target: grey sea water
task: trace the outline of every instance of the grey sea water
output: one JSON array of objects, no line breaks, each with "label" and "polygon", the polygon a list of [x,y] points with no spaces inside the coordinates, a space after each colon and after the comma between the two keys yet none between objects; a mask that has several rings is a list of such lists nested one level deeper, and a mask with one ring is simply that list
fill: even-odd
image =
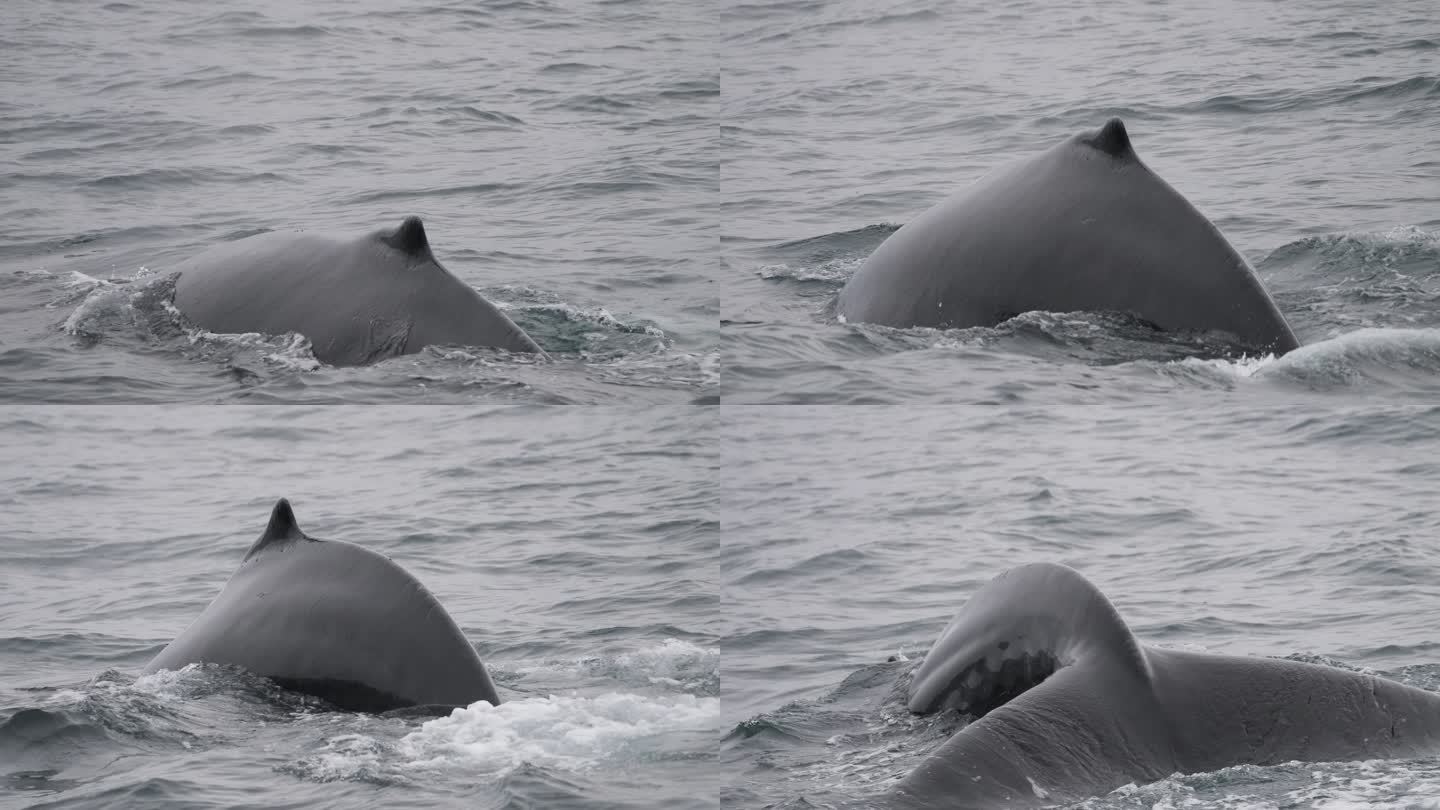
[{"label": "grey sea water", "polygon": [[[7,4],[0,55],[0,397],[30,401],[467,401],[493,399],[538,402],[682,401],[713,398],[718,376],[715,230],[718,157],[713,146],[719,87],[711,5],[701,2],[338,2],[214,4],[20,1]],[[210,245],[268,230],[317,230],[359,234],[395,225],[410,213],[422,216],[439,261],[504,309],[552,355],[556,362],[434,349],[365,369],[323,368],[296,336],[214,335],[189,327],[146,293],[145,281]]]},{"label": "grey sea water", "polygon": [[[1440,17],[1432,3],[1026,3],[836,2],[731,3],[723,13],[722,177],[723,517],[724,805],[772,809],[868,807],[959,727],[960,717],[913,718],[902,702],[905,679],[970,593],[1017,563],[1046,560],[1072,565],[1096,581],[1144,642],[1224,653],[1297,657],[1386,674],[1422,688],[1440,689],[1439,591],[1440,469],[1440,171],[1433,134],[1440,129]],[[992,330],[898,330],[836,322],[835,294],[873,248],[904,222],[992,169],[1115,117],[1124,119],[1139,156],[1208,215],[1256,268],[1306,346],[1288,356],[1203,359],[1196,343],[1159,337],[1107,314],[1025,314]],[[1096,808],[1440,807],[1440,758],[1415,761],[1287,765],[1173,778],[1081,803]]]},{"label": "grey sea water", "polygon": [[[947,401],[958,405],[993,400],[1018,387],[1091,384],[1110,391],[1193,390],[1205,398],[1213,388],[1354,387],[1433,392],[1440,366],[1440,173],[1434,134],[1440,126],[1440,18],[1425,0],[1372,5],[1350,2],[1168,4],[1121,0],[1088,4],[812,1],[727,4],[723,13],[722,209],[724,397],[727,402],[815,403]],[[1139,157],[1205,213],[1255,266],[1308,350],[1249,376],[1187,363],[1194,344],[1168,344],[1113,318],[1027,314],[991,330],[905,330],[838,324],[831,310],[837,291],[871,251],[899,225],[993,169],[1114,117],[1124,119]]]},{"label": "grey sea water", "polygon": [[[1041,559],[1071,564],[1096,581],[1145,643],[1225,653],[1292,657],[1369,670],[1440,692],[1440,546],[1440,161],[1440,13],[1427,0],[1173,3],[1127,0],[1075,4],[830,0],[487,0],[457,3],[96,4],[19,0],[0,31],[0,504],[0,806],[93,807],[866,808],[959,727],[959,717],[912,718],[900,699],[907,675],[971,591],[1006,567]],[[1306,346],[1284,357],[1202,358],[1205,347],[1102,313],[1026,313],[991,330],[897,330],[836,322],[833,298],[868,253],[904,222],[993,168],[1119,115],[1143,160],[1207,214],[1257,269]],[[427,721],[340,713],[235,672],[136,673],[219,589],[281,495],[292,499],[304,530],[382,549],[438,595],[490,666],[506,702]],[[151,294],[166,268],[213,243],[280,228],[368,232],[411,214],[424,216],[438,258],[529,330],[554,361],[437,348],[363,369],[325,368],[295,336],[215,335],[191,328]],[[1124,788],[1080,805],[1096,808],[1440,808],[1440,758],[1242,768]],[[718,403],[724,407],[634,409],[633,404]]]},{"label": "grey sea water", "polygon": [[[0,458],[4,458],[0,575],[0,806],[90,808],[290,807],[689,808],[715,807],[720,783],[714,757],[719,728],[717,413],[711,409],[673,409],[639,418],[608,410],[375,407],[9,407],[0,414]],[[288,497],[306,534],[358,543],[388,555],[427,585],[476,647],[501,692],[499,708],[481,702],[445,717],[404,719],[336,712],[256,678],[203,667],[136,677],[145,663],[197,616],[238,565],[279,497]]]},{"label": "grey sea water", "polygon": [[[1144,643],[1216,653],[1292,657],[1373,671],[1422,688],[1439,689],[1440,523],[1440,407],[1361,395],[1263,399],[1215,392],[1207,401],[1175,394],[1140,399],[1085,397],[968,407],[765,406],[726,408],[722,460],[723,686],[725,805],[737,807],[866,808],[958,728],[958,715],[912,717],[904,705],[905,678],[972,592],[999,572],[1024,562],[1051,561],[1074,566],[1097,584]],[[1440,757],[1414,761],[1240,767],[1121,790],[1083,805],[1096,808],[1434,807],[1440,800]]]}]

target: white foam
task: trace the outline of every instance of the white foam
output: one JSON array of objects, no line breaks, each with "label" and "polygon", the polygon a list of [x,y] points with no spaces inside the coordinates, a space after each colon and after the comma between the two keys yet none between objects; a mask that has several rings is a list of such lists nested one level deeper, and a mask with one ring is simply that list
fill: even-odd
[{"label": "white foam", "polygon": [[1079,807],[1094,808],[1142,806],[1158,810],[1181,807],[1196,809],[1213,808],[1220,810],[1273,810],[1279,806],[1345,810],[1409,809],[1440,810],[1440,761],[1432,759],[1414,761],[1380,760],[1344,763],[1290,763],[1267,767],[1239,766],[1212,773],[1173,777],[1145,786],[1127,785],[1102,798],[1083,801]]},{"label": "white foam", "polygon": [[395,751],[407,767],[425,769],[459,769],[469,774],[503,776],[523,764],[570,771],[585,771],[636,750],[671,748],[665,744],[647,745],[647,740],[686,731],[719,736],[719,699],[680,695],[656,697],[624,693],[610,693],[591,697],[557,696],[508,702],[497,707],[481,702],[428,722],[396,743]]},{"label": "white foam", "polygon": [[1280,357],[1271,354],[1255,357],[1247,356],[1232,360],[1188,358],[1174,361],[1175,365],[1223,375],[1239,380],[1270,377],[1277,375],[1296,378],[1315,383],[1353,384],[1390,371],[1403,371],[1407,369],[1433,369],[1440,354],[1440,328],[1372,328],[1357,330],[1302,346]]},{"label": "white foam", "polygon": [[[314,355],[310,340],[299,333],[290,333],[283,335],[270,335],[254,332],[228,334],[211,332],[202,328],[192,327],[186,331],[187,340],[192,345],[203,342],[242,350],[270,348],[274,351],[265,352],[260,356],[267,362],[290,370],[303,371],[315,371],[323,365]],[[170,303],[165,306],[174,317],[180,317],[180,313]]]},{"label": "white foam", "polygon": [[1272,353],[1253,357],[1246,355],[1236,359],[1217,359],[1185,358],[1175,362],[1179,365],[1188,367],[1213,370],[1238,379],[1248,379],[1254,377],[1263,369],[1276,361],[1277,357]]},{"label": "white foam", "polygon": [[1322,341],[1301,346],[1284,357],[1283,361],[1288,364],[1298,364],[1321,357],[1341,358],[1349,356],[1370,357],[1384,357],[1419,350],[1435,351],[1440,345],[1440,329],[1428,328],[1385,328],[1367,327]]},{"label": "white foam", "polygon": [[681,639],[667,638],[658,645],[619,655],[614,658],[615,669],[621,673],[630,673],[646,680],[651,684],[683,689],[697,688],[703,680],[717,672],[720,652],[718,647],[704,647]]},{"label": "white foam", "polygon": [[133,688],[158,698],[183,698],[187,695],[186,685],[193,682],[195,674],[199,671],[200,664],[188,664],[178,670],[161,670],[141,675],[134,681]]},{"label": "white foam", "polygon": [[513,700],[496,707],[482,701],[426,723],[392,743],[383,739],[383,724],[376,733],[351,732],[325,738],[323,749],[292,764],[287,770],[316,781],[377,781],[396,784],[430,780],[437,772],[449,771],[493,785],[523,766],[578,773],[600,768],[623,767],[626,763],[687,749],[704,750],[720,735],[719,699],[688,695],[648,696],[626,693],[609,693],[586,697],[571,695]]},{"label": "white foam", "polygon": [[1377,762],[1356,763],[1347,766],[1339,773],[1316,770],[1313,774],[1314,784],[1290,792],[1288,796],[1295,801],[1286,805],[1339,810],[1346,808],[1426,808],[1440,810],[1440,763]]},{"label": "white foam", "polygon": [[1343,236],[1363,244],[1381,246],[1413,244],[1423,246],[1440,245],[1440,231],[1428,231],[1416,225],[1399,225],[1382,232],[1345,232]]},{"label": "white foam", "polygon": [[546,661],[535,664],[507,667],[510,671],[529,676],[555,673],[568,674],[600,675],[624,684],[658,686],[666,689],[701,693],[713,691],[718,674],[720,651],[715,647],[705,647],[685,640],[667,638],[654,645],[618,654],[613,656]]},{"label": "white foam", "polygon": [[[275,352],[268,353],[263,356],[266,361],[291,370],[304,371],[316,371],[323,365],[314,355],[312,345],[308,337],[295,333],[280,339],[288,339],[288,343]],[[264,336],[254,335],[268,345],[273,345],[273,339]]]},{"label": "white foam", "polygon": [[[66,318],[62,328],[68,334],[74,336],[98,335],[101,330],[99,323],[104,318],[122,317],[128,321],[133,321],[133,308],[130,297],[132,291],[129,287],[116,284],[75,272],[66,286],[71,289],[85,290],[85,297]],[[53,307],[62,305],[64,301],[56,301],[47,306]]]},{"label": "white foam", "polygon": [[[306,777],[320,782],[355,780],[378,778],[387,771],[387,747],[377,739],[361,734],[352,734],[334,737],[326,741],[327,750],[307,758],[297,765],[297,770]],[[398,774],[386,774],[385,781],[404,783],[409,780]]]},{"label": "white foam", "polygon": [[754,271],[760,278],[768,280],[790,280],[798,282],[822,282],[843,285],[857,270],[864,260],[864,256],[826,260],[815,265],[801,269],[795,269],[784,263],[760,266]]},{"label": "white foam", "polygon": [[665,340],[667,335],[660,328],[649,324],[633,325],[617,318],[602,306],[583,308],[567,303],[527,304],[520,309],[529,311],[551,313],[561,316],[564,320],[572,322],[587,322],[607,327],[615,331],[641,334]]},{"label": "white foam", "polygon": [[482,701],[429,721],[392,742],[384,742],[386,725],[375,729],[376,734],[348,732],[326,738],[323,749],[293,765],[294,773],[319,781],[358,780],[398,783],[427,779],[434,771],[455,771],[470,779],[498,782],[522,766],[577,772],[688,750],[708,750],[722,734],[718,697],[705,695],[718,691],[719,649],[669,637],[656,644],[605,657],[569,659],[503,668],[525,680],[553,681],[556,675],[574,675],[587,682],[598,673],[608,682],[639,687],[636,691],[575,692],[510,700],[497,707]]},{"label": "white foam", "polygon": [[77,288],[82,288],[89,289],[104,286],[113,286],[112,282],[85,273],[80,271],[70,271],[68,278],[63,284],[64,287],[72,289]]},{"label": "white foam", "polygon": [[[144,328],[136,303],[139,297],[146,294],[154,284],[163,283],[163,277],[152,277],[143,267],[131,284],[129,280],[111,281],[73,271],[66,287],[85,291],[85,297],[66,318],[62,328],[69,334],[77,336],[99,336],[123,326],[127,328]],[[219,334],[189,325],[171,299],[157,302],[177,325],[184,325],[186,338],[192,346],[201,342],[242,349],[272,349],[261,356],[268,362],[285,368],[302,371],[314,371],[322,365],[313,354],[309,340],[298,334],[271,336],[257,333]]]}]

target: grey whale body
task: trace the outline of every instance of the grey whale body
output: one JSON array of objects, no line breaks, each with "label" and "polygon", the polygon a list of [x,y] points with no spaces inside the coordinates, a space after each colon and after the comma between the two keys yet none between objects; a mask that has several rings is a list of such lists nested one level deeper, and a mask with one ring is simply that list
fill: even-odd
[{"label": "grey whale body", "polygon": [[952,736],[895,787],[891,797],[898,808],[1034,807],[1102,795],[1127,783],[1149,783],[1177,773],[1204,773],[1235,765],[1412,757],[1440,753],[1440,695],[1358,672],[1288,660],[1205,654],[1149,647],[1136,640],[1105,596],[1073,569],[1053,564],[1033,564],[1010,569],[976,591],[914,671],[907,698],[911,712],[928,713],[951,707],[981,716]]},{"label": "grey whale body", "polygon": [[1075,135],[1046,151],[988,175],[905,224],[874,251],[841,290],[835,311],[847,321],[899,327],[961,328],[994,326],[1024,312],[1123,312],[1170,332],[1221,333],[1244,348],[1284,354],[1300,344],[1250,266],[1199,211],[1138,159],[1121,120],[1113,118],[1099,130]]},{"label": "grey whale body", "polygon": [[464,345],[543,354],[539,346],[496,307],[443,267],[433,255],[421,219],[411,216],[395,228],[358,236],[339,237],[305,232],[270,232],[215,246],[176,266],[174,304],[192,323],[215,333],[300,334],[309,339],[315,356],[325,364],[353,367],[419,351],[428,345]]},{"label": "grey whale body", "polygon": [[384,555],[348,542],[310,538],[299,529],[289,502],[282,498],[275,506],[264,534],[257,540],[219,594],[189,626],[144,667],[143,673],[179,669],[193,662],[236,665],[295,690],[321,697],[344,710],[377,712],[416,707],[445,710],[481,701],[499,705],[497,692],[479,656],[443,607],[415,578]]}]

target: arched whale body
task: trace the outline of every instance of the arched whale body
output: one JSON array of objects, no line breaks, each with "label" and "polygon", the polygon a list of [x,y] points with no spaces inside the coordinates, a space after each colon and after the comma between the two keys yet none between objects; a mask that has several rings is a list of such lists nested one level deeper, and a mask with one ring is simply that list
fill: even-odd
[{"label": "arched whale body", "polygon": [[235,664],[294,690],[316,695],[346,710],[378,712],[420,706],[442,709],[465,706],[480,700],[499,705],[497,692],[479,656],[435,597],[405,570],[380,553],[347,542],[310,538],[299,529],[289,502],[282,498],[275,506],[266,529],[218,595],[197,619],[145,666],[144,672],[177,670],[190,663]]},{"label": "arched whale body", "polygon": [[1148,783],[1178,773],[1202,773],[1242,764],[1267,765],[1293,761],[1332,761],[1423,756],[1440,751],[1440,695],[1358,672],[1290,660],[1218,655],[1149,647],[1138,642],[1103,593],[1074,570],[1055,564],[1031,564],[1008,570],[975,592],[915,670],[908,693],[909,709],[920,714],[953,707],[981,716],[955,734],[895,787],[896,806],[936,808],[1034,807],[1102,795],[1127,783]]},{"label": "arched whale body", "polygon": [[411,216],[395,228],[358,236],[334,236],[304,232],[270,232],[218,245],[176,266],[174,304],[192,323],[215,333],[301,334],[309,339],[316,358],[333,366],[358,366],[417,351],[431,345],[458,345],[543,354],[539,346],[502,311],[444,268],[432,253],[421,219]]},{"label": "arched whale body", "polygon": [[837,312],[844,320],[900,327],[960,328],[995,325],[1024,312],[1126,312],[1169,332],[1219,332],[1244,348],[1280,354],[1298,348],[1299,342],[1252,269],[1212,223],[1136,156],[1123,123],[1114,118],[1097,131],[1076,135],[1040,154],[993,173],[908,222],[880,245],[848,281],[838,297]]}]

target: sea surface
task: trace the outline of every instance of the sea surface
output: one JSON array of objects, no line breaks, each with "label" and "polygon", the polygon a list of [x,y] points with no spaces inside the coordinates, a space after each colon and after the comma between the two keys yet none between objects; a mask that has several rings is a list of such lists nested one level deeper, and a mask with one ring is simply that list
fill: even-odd
[{"label": "sea surface", "polygon": [[[1370,671],[1440,692],[1440,13],[1430,0],[1002,3],[925,0],[496,0],[448,3],[253,3],[244,7],[19,0],[0,31],[0,725],[0,806],[118,807],[867,808],[961,726],[959,716],[911,717],[902,700],[908,675],[972,591],[1008,567],[1041,559],[1071,565],[1096,582],[1144,643],[1220,653],[1287,657]],[[1119,116],[1142,160],[1210,217],[1256,269],[1305,346],[1283,357],[1222,355],[1194,337],[1158,335],[1115,313],[1026,313],[994,328],[940,331],[839,323],[834,296],[869,253],[903,223],[993,169]],[[137,673],[217,592],[283,496],[307,532],[382,549],[432,589],[485,658],[505,702],[433,719],[342,714],[234,672]],[[153,295],[167,268],[213,243],[290,227],[356,233],[390,226],[420,214],[439,259],[530,331],[552,359],[435,348],[359,370],[324,367],[297,336],[217,335],[192,328]],[[1242,767],[1127,787],[1075,806],[1098,809],[1440,808],[1440,757],[1419,760]]]},{"label": "sea surface", "polygon": [[[956,712],[922,718],[910,715],[903,702],[908,675],[973,591],[998,573],[1025,562],[1050,561],[1073,566],[1100,587],[1143,643],[1215,653],[1299,658],[1382,674],[1422,688],[1440,690],[1440,405],[1362,394],[1300,393],[1287,397],[1213,391],[1207,398],[1170,394],[1147,397],[1027,396],[990,406],[776,406],[726,407],[722,438],[722,602],[724,806],[779,809],[868,807],[962,725]],[[1432,808],[1440,806],[1440,756],[1422,760],[1242,767],[1126,788],[1082,804],[1089,808]]]},{"label": "sea surface", "polygon": [[[639,417],[608,409],[411,407],[7,406],[0,414],[0,675],[0,807],[113,808],[706,808],[718,803],[719,684],[717,414],[712,408],[673,408]],[[315,537],[350,541],[387,554],[432,591],[482,656],[499,690],[501,706],[478,703],[444,717],[389,717],[339,712],[240,672],[202,666],[138,677],[143,666],[200,613],[239,564],[280,496],[290,499],[301,529]]]},{"label": "sea surface", "polygon": [[[973,590],[1006,568],[1042,559],[1071,565],[1096,582],[1144,643],[1224,653],[1298,658],[1379,673],[1440,692],[1440,163],[1440,14],[1432,2],[1218,2],[974,3],[795,1],[730,3],[722,11],[722,571],[725,806],[779,810],[868,807],[961,725],[959,716],[911,717],[902,700],[908,675]],[[1154,334],[1116,315],[1028,313],[990,330],[902,330],[837,322],[834,296],[870,252],[901,224],[990,171],[1117,116],[1124,119],[1139,157],[1209,216],[1255,267],[1305,346],[1285,357],[1213,356],[1204,342]],[[1080,803],[1089,808],[1440,808],[1440,757],[1415,761],[1284,765],[1174,778]]]},{"label": "sea surface", "polygon": [[[19,0],[6,3],[0,49],[0,398],[34,402],[155,401],[672,402],[714,399],[719,376],[716,228],[719,157],[715,147],[719,78],[714,32],[715,5],[698,0],[421,2],[258,2],[241,4]],[[554,359],[437,348],[358,370],[323,367],[298,336],[218,335],[194,328],[157,300],[151,285],[172,266],[211,245],[269,230],[307,230],[359,235],[392,226],[411,214],[422,216],[439,262],[509,313]]]},{"label": "sea surface", "polygon": [[[1074,4],[839,0],[789,0],[724,5],[721,115],[722,393],[725,403],[976,403],[1002,399],[1015,389],[1091,386],[1116,394],[1186,392],[1207,400],[1216,389],[1351,388],[1434,395],[1440,369],[1440,14],[1430,0],[1407,0],[1376,6],[1351,1],[1166,3],[1129,0]],[[1114,316],[1027,313],[996,328],[940,331],[840,324],[832,311],[836,294],[867,255],[902,224],[987,173],[1119,116],[1142,160],[1207,215],[1257,270],[1307,350],[1244,375],[1188,363],[1198,348],[1187,340],[1165,341]]]}]

